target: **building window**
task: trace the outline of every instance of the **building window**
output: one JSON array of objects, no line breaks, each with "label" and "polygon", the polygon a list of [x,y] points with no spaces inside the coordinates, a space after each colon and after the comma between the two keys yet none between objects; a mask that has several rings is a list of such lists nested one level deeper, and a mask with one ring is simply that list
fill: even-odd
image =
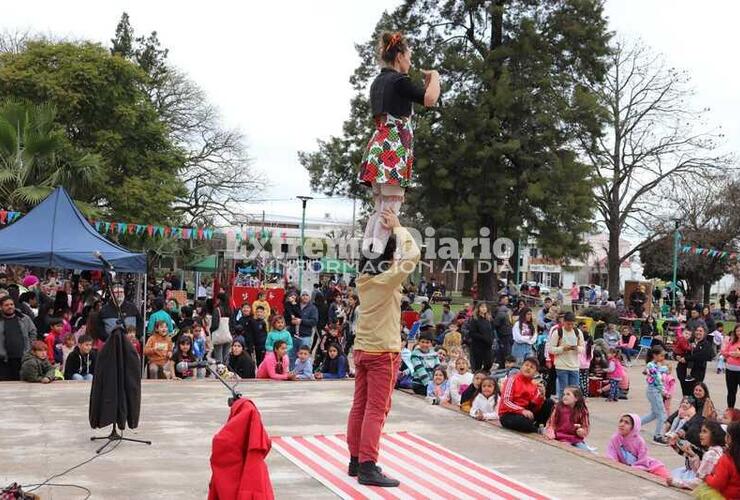
[{"label": "building window", "polygon": [[549,274],[549,278],[550,282],[548,286],[557,288],[561,287],[560,278],[560,273],[551,273]]},{"label": "building window", "polygon": [[538,256],[538,249],[535,247],[530,247],[529,251],[530,257],[535,258],[539,257]]}]

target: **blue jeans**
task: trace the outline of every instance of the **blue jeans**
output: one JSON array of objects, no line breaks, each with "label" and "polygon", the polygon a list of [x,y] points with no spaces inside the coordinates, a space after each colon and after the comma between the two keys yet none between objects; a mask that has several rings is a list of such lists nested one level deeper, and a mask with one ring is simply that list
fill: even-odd
[{"label": "blue jeans", "polygon": [[81,381],[91,381],[93,380],[93,376],[94,375],[90,374],[83,375],[76,373],[72,375],[72,380]]},{"label": "blue jeans", "polygon": [[569,386],[574,386],[579,387],[579,370],[566,370],[556,369],[556,382],[558,398],[562,399],[564,389]]},{"label": "blue jeans", "polygon": [[653,437],[659,437],[663,435],[663,427],[666,417],[665,412],[665,408],[662,395],[662,391],[652,386],[648,386],[646,393],[651,408],[651,412],[648,415],[641,418],[641,422],[643,426],[656,419],[656,429]]},{"label": "blue jeans", "polygon": [[517,365],[521,365],[524,359],[532,355],[533,350],[531,344],[521,343],[515,342],[512,348],[512,354],[516,359]]},{"label": "blue jeans", "polygon": [[312,344],[312,336],[301,337],[297,337],[293,336],[293,347],[289,353],[290,366],[290,370],[293,370],[297,356],[298,349],[302,346],[305,345],[311,348]]}]

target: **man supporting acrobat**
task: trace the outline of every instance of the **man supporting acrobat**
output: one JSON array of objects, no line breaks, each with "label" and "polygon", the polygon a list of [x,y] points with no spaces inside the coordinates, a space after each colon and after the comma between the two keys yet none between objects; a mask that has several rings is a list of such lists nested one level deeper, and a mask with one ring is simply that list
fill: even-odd
[{"label": "man supporting acrobat", "polygon": [[[347,441],[351,458],[348,470],[349,476],[358,476],[359,484],[386,487],[399,486],[399,481],[385,476],[377,466],[380,439],[383,427],[391,405],[391,398],[400,364],[401,339],[400,324],[401,284],[414,269],[420,257],[420,251],[409,232],[401,226],[396,215],[389,209],[382,212],[383,223],[392,233],[381,257],[370,260],[362,260],[357,286],[361,303],[354,347],[355,383],[354,398],[348,421]],[[400,251],[398,259],[394,259],[397,247]]]}]

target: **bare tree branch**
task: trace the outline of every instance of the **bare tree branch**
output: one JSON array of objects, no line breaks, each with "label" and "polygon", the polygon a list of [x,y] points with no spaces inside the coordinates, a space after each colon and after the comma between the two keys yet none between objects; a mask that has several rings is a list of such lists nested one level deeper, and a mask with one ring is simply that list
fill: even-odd
[{"label": "bare tree branch", "polygon": [[618,265],[639,250],[642,244],[621,255],[618,242],[624,231],[652,235],[643,243],[647,244],[662,234],[650,233],[658,227],[655,222],[661,213],[655,201],[661,187],[677,179],[706,176],[729,164],[730,158],[716,154],[716,148],[720,135],[705,124],[706,109],[694,109],[690,103],[693,95],[688,74],[671,67],[667,67],[663,59],[638,42],[630,43],[619,41],[615,45],[609,74],[604,84],[594,90],[609,115],[605,134],[590,140],[581,140],[581,148],[594,167],[600,183],[595,192],[600,215],[609,232],[608,267],[610,279],[610,294],[618,294]]}]

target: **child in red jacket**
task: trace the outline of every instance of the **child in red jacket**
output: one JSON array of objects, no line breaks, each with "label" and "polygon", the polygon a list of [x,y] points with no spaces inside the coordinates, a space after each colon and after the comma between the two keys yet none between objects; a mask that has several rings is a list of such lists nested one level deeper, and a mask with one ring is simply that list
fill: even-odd
[{"label": "child in red jacket", "polygon": [[499,407],[499,418],[503,427],[522,432],[537,432],[540,426],[544,427],[549,418],[553,408],[553,400],[545,398],[545,388],[542,382],[534,379],[538,372],[539,364],[536,358],[526,358],[522,364],[520,372],[513,376],[507,378],[503,386],[502,397]]},{"label": "child in red jacket", "polygon": [[705,483],[710,487],[719,492],[724,498],[731,499],[735,499],[740,498],[740,422],[733,422],[727,427],[726,440],[726,451],[719,460],[712,473],[705,477]]},{"label": "child in red jacket", "polygon": [[[63,333],[63,320],[56,318],[50,320],[49,326],[50,330],[44,337],[44,341],[47,347],[47,356],[50,363],[55,364],[56,360],[55,359],[56,345],[62,343]],[[61,363],[62,359],[57,362]]]}]

